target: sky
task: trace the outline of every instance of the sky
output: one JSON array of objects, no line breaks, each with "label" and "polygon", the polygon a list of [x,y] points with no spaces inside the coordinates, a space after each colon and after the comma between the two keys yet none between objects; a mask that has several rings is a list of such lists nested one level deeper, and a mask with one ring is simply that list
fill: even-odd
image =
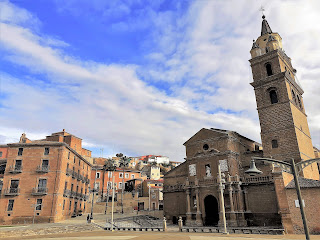
[{"label": "sky", "polygon": [[264,5],[266,18],[273,31],[281,35],[285,52],[291,58],[299,80],[305,92],[303,98],[314,146],[320,147],[320,88],[318,82],[320,74],[320,1],[288,0],[233,0],[222,1],[214,0],[107,0],[36,0],[0,0],[0,144],[17,142],[24,131],[29,139],[42,139],[46,136],[63,129],[83,139],[83,147],[93,151],[93,156],[99,157],[103,148],[103,157],[109,157],[121,152],[128,156],[140,156],[150,154],[167,156],[173,161],[184,161],[185,151],[183,143],[202,128],[220,128],[235,131],[260,143],[260,129],[253,88],[250,84],[252,77],[249,61],[252,40],[260,37],[262,14],[259,8]]}]

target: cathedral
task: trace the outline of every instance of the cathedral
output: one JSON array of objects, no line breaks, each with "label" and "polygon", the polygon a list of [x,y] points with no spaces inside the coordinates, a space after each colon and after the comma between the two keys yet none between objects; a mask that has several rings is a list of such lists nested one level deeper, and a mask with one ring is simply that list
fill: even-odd
[{"label": "cathedral", "polygon": [[[306,113],[303,102],[303,90],[296,77],[296,71],[291,63],[291,59],[286,54],[283,49],[281,35],[272,31],[264,15],[261,30],[261,35],[254,41],[250,51],[251,57],[249,61],[251,65],[253,80],[251,84],[254,89],[261,130],[261,144],[241,135],[234,131],[213,128],[200,130],[183,144],[186,148],[186,157],[183,163],[169,172],[164,177],[164,213],[166,218],[175,224],[180,216],[186,226],[223,226],[223,218],[221,200],[217,176],[219,164],[223,174],[224,184],[223,196],[226,216],[227,226],[232,227],[267,226],[282,228],[288,233],[301,233],[303,228],[292,175],[283,171],[278,167],[265,162],[256,162],[256,167],[263,172],[256,176],[250,176],[244,172],[249,169],[252,157],[258,157],[271,158],[286,161],[294,160],[299,162],[319,157],[319,150],[313,146],[309,130]],[[311,233],[320,233],[320,215],[315,213],[320,213],[320,183],[319,178],[320,164],[315,162],[304,168],[299,174],[299,181],[308,222]]]}]

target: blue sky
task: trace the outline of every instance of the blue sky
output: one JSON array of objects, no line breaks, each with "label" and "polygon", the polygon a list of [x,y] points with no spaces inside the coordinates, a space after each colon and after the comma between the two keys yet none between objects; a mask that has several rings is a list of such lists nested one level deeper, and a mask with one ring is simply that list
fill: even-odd
[{"label": "blue sky", "polygon": [[236,131],[260,142],[260,131],[253,89],[249,84],[253,79],[248,61],[252,40],[260,35],[261,19],[260,5],[265,5],[267,19],[273,31],[278,32],[282,36],[285,51],[292,59],[294,67],[298,70],[298,77],[305,91],[304,100],[314,145],[320,146],[320,121],[318,76],[320,72],[320,29],[317,10],[320,6],[318,1],[270,1],[212,1],[118,0],[107,1],[99,0],[68,0],[8,1],[0,0],[0,143],[16,142],[24,131],[30,139],[38,139],[63,129],[82,138],[85,146],[93,151],[95,156],[99,156],[99,149],[104,147],[104,156],[110,156],[120,151],[131,156],[151,154],[165,155],[176,161],[183,161],[185,154],[183,143],[203,127],[223,128]]}]

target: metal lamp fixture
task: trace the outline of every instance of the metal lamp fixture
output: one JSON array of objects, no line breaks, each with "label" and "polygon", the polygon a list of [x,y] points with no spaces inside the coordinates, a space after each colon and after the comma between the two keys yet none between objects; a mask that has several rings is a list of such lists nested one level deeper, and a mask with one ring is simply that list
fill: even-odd
[{"label": "metal lamp fixture", "polygon": [[262,173],[263,172],[256,168],[256,167],[254,159],[252,159],[250,163],[250,167],[249,169],[245,171],[245,173],[251,175],[249,176],[254,176]]}]

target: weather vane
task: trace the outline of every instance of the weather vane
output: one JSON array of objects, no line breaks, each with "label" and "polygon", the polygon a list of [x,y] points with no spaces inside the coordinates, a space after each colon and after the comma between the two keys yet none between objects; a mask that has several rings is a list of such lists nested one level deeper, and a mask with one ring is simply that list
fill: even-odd
[{"label": "weather vane", "polygon": [[263,16],[264,16],[264,12],[265,10],[263,6],[261,4],[261,6],[259,10],[260,11],[261,11]]}]

